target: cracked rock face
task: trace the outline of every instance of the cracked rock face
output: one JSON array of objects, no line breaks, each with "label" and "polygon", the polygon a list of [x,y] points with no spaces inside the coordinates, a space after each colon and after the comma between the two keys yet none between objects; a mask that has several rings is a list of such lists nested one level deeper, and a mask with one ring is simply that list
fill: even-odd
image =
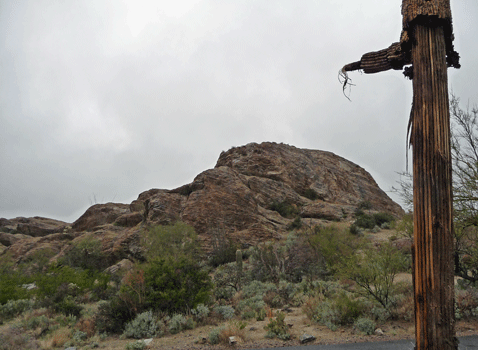
[{"label": "cracked rock face", "polygon": [[[297,215],[311,224],[326,220],[337,221],[349,217],[361,203],[367,202],[373,211],[381,211],[390,213],[399,218],[403,213],[402,208],[390,199],[385,192],[380,189],[370,174],[359,166],[330,152],[302,149],[283,144],[269,143],[257,144],[253,143],[245,146],[233,148],[226,152],[222,152],[215,167],[199,174],[193,182],[173,190],[150,190],[141,194],[131,206],[137,208],[147,207],[147,222],[170,223],[179,219],[193,226],[206,243],[218,232],[248,244],[255,244],[260,241],[275,238],[286,232],[287,227]],[[270,208],[281,203],[293,208],[294,215],[284,217]]]}]

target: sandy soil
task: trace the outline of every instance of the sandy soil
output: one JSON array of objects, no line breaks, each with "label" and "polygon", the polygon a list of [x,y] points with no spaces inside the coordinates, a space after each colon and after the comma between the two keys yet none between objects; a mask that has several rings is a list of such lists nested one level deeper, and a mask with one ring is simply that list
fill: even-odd
[{"label": "sandy soil", "polygon": [[[244,336],[235,346],[201,344],[208,336],[209,332],[218,326],[204,326],[178,334],[154,339],[149,348],[156,350],[162,349],[181,350],[232,349],[252,349],[291,346],[300,345],[299,338],[302,334],[309,334],[316,337],[316,341],[306,344],[330,344],[385,341],[389,340],[414,339],[414,324],[405,322],[388,322],[379,326],[384,335],[374,335],[368,336],[361,334],[351,327],[341,328],[334,332],[324,326],[312,323],[308,319],[298,308],[293,308],[291,312],[287,314],[285,321],[290,327],[292,339],[288,341],[273,339],[266,339],[264,327],[269,321],[250,321],[245,329]],[[459,321],[456,328],[458,336],[478,335],[478,321]],[[122,350],[133,340],[120,340],[116,338],[111,338],[101,344],[102,348],[108,350]]]}]

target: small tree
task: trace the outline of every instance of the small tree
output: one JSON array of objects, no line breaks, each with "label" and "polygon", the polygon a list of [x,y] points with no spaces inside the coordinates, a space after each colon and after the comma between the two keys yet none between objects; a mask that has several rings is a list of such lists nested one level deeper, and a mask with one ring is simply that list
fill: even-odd
[{"label": "small tree", "polygon": [[356,254],[352,255],[345,261],[341,265],[339,274],[346,278],[353,280],[359,287],[358,293],[372,300],[376,301],[389,311],[394,307],[395,302],[393,298],[395,290],[394,280],[398,273],[407,269],[408,263],[404,255],[389,243],[383,245],[378,249],[371,248],[366,249],[362,254]]},{"label": "small tree", "polygon": [[182,258],[178,260],[171,260],[157,259],[153,261],[145,267],[145,276],[146,286],[145,297],[147,306],[151,308],[170,312],[177,311],[186,311],[191,309],[202,303],[207,303],[213,286],[210,278],[207,272],[200,268],[198,264],[190,260]]}]

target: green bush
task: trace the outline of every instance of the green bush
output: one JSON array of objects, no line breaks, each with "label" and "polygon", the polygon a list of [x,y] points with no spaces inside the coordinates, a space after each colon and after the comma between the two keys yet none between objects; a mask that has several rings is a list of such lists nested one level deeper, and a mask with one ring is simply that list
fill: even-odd
[{"label": "green bush", "polygon": [[277,288],[275,284],[271,283],[266,283],[256,280],[255,280],[244,286],[242,291],[243,295],[244,298],[248,298],[256,296],[260,296],[261,298],[264,296],[266,292],[270,290],[275,291]]},{"label": "green bush", "polygon": [[218,299],[223,299],[230,300],[234,295],[240,288],[245,279],[243,275],[242,277],[236,263],[228,263],[217,268],[214,277],[214,296]]},{"label": "green bush", "polygon": [[359,236],[350,234],[347,230],[340,229],[335,226],[330,226],[326,227],[316,226],[313,233],[308,238],[308,242],[311,248],[316,252],[316,256],[323,259],[329,273],[335,274],[338,273],[342,265],[349,259],[354,256],[357,251],[362,249],[365,244],[365,240]]},{"label": "green bush", "polygon": [[374,229],[375,226],[382,227],[382,225],[389,225],[395,221],[395,218],[391,214],[383,212],[376,213],[371,215],[363,213],[364,212],[356,213],[356,219],[353,225],[361,228],[368,229]]},{"label": "green bush", "polygon": [[358,216],[354,222],[354,226],[355,225],[358,227],[366,229],[373,229],[376,225],[376,223],[373,216],[365,214]]},{"label": "green bush", "polygon": [[176,314],[169,320],[168,325],[168,329],[171,334],[176,334],[186,329],[191,329],[195,328],[196,325],[193,319],[189,317],[185,317],[184,315],[180,314]]},{"label": "green bush", "polygon": [[288,332],[288,327],[285,323],[284,321],[285,317],[285,314],[281,312],[278,312],[275,319],[271,318],[269,322],[264,328],[267,332],[266,337],[268,338],[272,338],[276,337],[283,340],[288,340],[291,336]]},{"label": "green bush", "polygon": [[224,326],[222,326],[220,327],[214,328],[209,334],[209,336],[208,336],[210,344],[215,345],[219,343],[220,341],[220,336],[221,332],[225,329]]},{"label": "green bush", "polygon": [[209,315],[210,311],[208,307],[203,304],[198,304],[195,308],[191,310],[191,313],[195,318],[198,322],[204,321]]},{"label": "green bush", "polygon": [[72,245],[72,247],[68,250],[60,261],[60,263],[73,267],[78,267],[87,270],[102,271],[114,262],[103,252],[101,241],[93,237],[87,237]]},{"label": "green bush", "polygon": [[48,299],[55,303],[59,302],[68,295],[75,297],[76,296],[87,291],[94,292],[98,297],[107,290],[110,277],[106,274],[97,272],[90,270],[85,270],[69,267],[71,266],[51,266],[47,273],[37,274],[31,277],[38,287],[34,292],[38,297]]},{"label": "green bush", "polygon": [[173,225],[162,225],[154,226],[143,232],[142,239],[142,245],[146,253],[146,258],[151,261],[159,259],[166,260],[182,260],[187,259],[193,261],[199,261],[202,256],[202,252],[197,235],[193,227],[181,222],[177,222]]},{"label": "green bush", "polygon": [[281,202],[273,202],[269,207],[269,209],[277,212],[282,216],[286,218],[290,218],[294,217],[299,214],[299,210],[296,205],[293,204],[287,200],[285,200]]},{"label": "green bush", "polygon": [[265,318],[267,314],[266,310],[263,308],[262,308],[256,311],[256,320],[259,321],[263,321]]},{"label": "green bush", "polygon": [[373,301],[380,303],[386,309],[390,311],[396,306],[396,300],[395,296],[397,287],[394,283],[395,276],[400,272],[408,270],[408,261],[405,255],[390,244],[383,244],[378,250],[372,247],[364,248],[362,254],[353,255],[343,262],[340,269],[340,273],[343,277],[354,281],[358,286],[358,293]]},{"label": "green bush", "polygon": [[79,317],[83,308],[82,306],[77,303],[74,298],[70,296],[66,296],[65,298],[56,303],[54,303],[52,307],[55,312],[64,314],[64,315],[68,316],[72,316]]},{"label": "green bush", "polygon": [[311,200],[316,200],[320,198],[319,194],[313,189],[309,188],[304,191],[303,196]]},{"label": "green bush", "polygon": [[212,250],[208,258],[208,264],[215,267],[229,263],[236,261],[236,252],[238,248],[239,250],[239,245],[227,237],[225,232],[221,230],[212,230],[210,233],[211,238]]},{"label": "green bush", "polygon": [[127,350],[142,350],[146,349],[146,344],[143,340],[139,340],[131,343],[128,343],[125,348]]},{"label": "green bush", "polygon": [[301,228],[302,226],[302,222],[300,217],[299,216],[295,218],[291,223],[287,225],[287,230],[296,230]]},{"label": "green bush", "polygon": [[214,308],[214,312],[220,315],[226,320],[233,318],[235,314],[235,311],[233,307],[229,305],[224,305],[222,306],[217,306]]},{"label": "green bush", "polygon": [[391,214],[383,212],[378,212],[380,213],[373,214],[373,217],[377,226],[381,227],[384,224],[390,224],[395,221],[395,218]]},{"label": "green bush", "polygon": [[3,270],[0,276],[0,305],[5,304],[10,301],[22,299],[29,299],[33,295],[33,291],[29,291],[21,286],[32,282],[26,275],[20,272],[10,269]]},{"label": "green bush", "polygon": [[30,335],[25,332],[22,327],[17,327],[13,326],[8,328],[1,333],[0,334],[0,350],[39,350],[40,346],[36,340]]},{"label": "green bush", "polygon": [[330,329],[335,331],[339,325],[344,325],[353,323],[364,311],[364,306],[361,301],[352,299],[344,292],[332,298],[319,303],[313,315],[313,320],[326,326]]},{"label": "green bush", "polygon": [[254,310],[248,309],[241,314],[241,318],[244,320],[246,320],[256,318],[257,313]]},{"label": "green bush", "polygon": [[98,304],[98,308],[97,312],[95,316],[95,322],[97,329],[99,333],[122,333],[124,325],[135,317],[135,311],[130,309],[127,304],[122,301],[122,300],[115,296],[108,301],[100,301]]},{"label": "green bush", "polygon": [[151,338],[155,336],[158,332],[158,325],[152,311],[147,311],[137,315],[134,320],[126,324],[124,332],[124,336],[128,338],[142,339],[143,338]]},{"label": "green bush", "polygon": [[28,310],[30,310],[35,307],[35,302],[30,299],[21,299],[17,300],[10,300],[6,303],[4,305],[0,305],[0,320],[6,320],[11,319],[19,315]]},{"label": "green bush", "polygon": [[50,325],[50,320],[47,316],[43,315],[39,315],[41,316],[32,317],[22,322],[22,325],[25,329],[30,330],[40,327],[43,329],[48,329]]},{"label": "green bush", "polygon": [[368,318],[365,318],[361,317],[356,320],[354,324],[354,328],[367,335],[373,335],[375,330],[376,325],[375,322]]},{"label": "green bush", "polygon": [[152,309],[162,310],[168,312],[185,312],[197,306],[198,304],[205,303],[209,300],[213,285],[207,271],[200,268],[197,262],[188,259],[172,260],[155,259],[148,264],[144,266],[146,287],[145,294],[146,306]]}]

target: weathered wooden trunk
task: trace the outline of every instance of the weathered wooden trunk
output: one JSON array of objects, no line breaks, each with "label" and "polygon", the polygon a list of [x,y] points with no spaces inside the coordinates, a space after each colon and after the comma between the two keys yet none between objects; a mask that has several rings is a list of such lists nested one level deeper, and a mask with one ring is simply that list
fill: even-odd
[{"label": "weathered wooden trunk", "polygon": [[414,210],[414,265],[413,269],[415,298],[416,350],[438,350],[457,349],[455,334],[454,295],[453,237],[452,226],[452,198],[450,132],[447,70],[444,29],[440,26],[426,25],[415,25],[414,32],[415,41],[412,47],[413,75],[413,131],[411,137],[413,148]]}]

